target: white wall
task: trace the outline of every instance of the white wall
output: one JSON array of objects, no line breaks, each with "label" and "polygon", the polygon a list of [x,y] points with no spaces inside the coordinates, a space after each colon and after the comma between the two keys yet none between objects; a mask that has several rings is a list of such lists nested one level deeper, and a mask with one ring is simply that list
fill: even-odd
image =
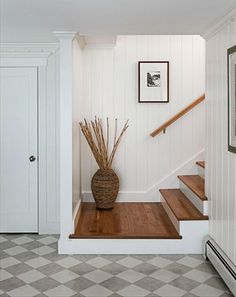
[{"label": "white wall", "polygon": [[236,172],[236,155],[227,151],[227,135],[228,131],[227,124],[227,48],[236,44],[236,22],[224,26],[224,27],[210,38],[206,43],[206,121],[207,125],[206,140],[206,194],[209,200],[210,230],[210,234],[232,261],[236,265]]},{"label": "white wall", "polygon": [[[104,119],[108,116],[111,120],[117,117],[121,126],[126,119],[130,119],[130,126],[122,141],[114,163],[114,167],[120,178],[120,189],[125,199],[137,199],[141,195],[143,199],[147,199],[151,189],[174,170],[204,148],[205,144],[204,129],[204,102],[168,129],[166,133],[153,138],[149,137],[150,132],[194,100],[204,93],[205,76],[204,72],[205,42],[200,36],[163,36],[118,36],[117,45],[114,49],[102,48],[84,49],[83,54],[84,63],[83,76],[83,96],[79,100],[78,105],[82,110],[81,116],[91,119],[96,115]],[[137,63],[141,60],[170,60],[170,104],[139,104],[137,97]],[[95,172],[97,167],[87,145],[82,136],[82,150],[81,154],[82,170],[82,188],[85,193],[89,193],[91,177]]]}]

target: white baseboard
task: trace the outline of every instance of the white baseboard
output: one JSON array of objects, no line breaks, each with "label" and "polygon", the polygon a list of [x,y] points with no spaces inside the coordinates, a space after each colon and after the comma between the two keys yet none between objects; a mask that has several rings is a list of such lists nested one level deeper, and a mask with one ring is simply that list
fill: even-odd
[{"label": "white baseboard", "polygon": [[[116,202],[160,202],[160,196],[159,189],[164,188],[179,188],[179,183],[177,175],[197,174],[197,167],[195,163],[200,160],[204,159],[205,148],[200,151],[191,158],[185,162],[180,166],[174,170],[151,187],[146,191],[120,191],[117,198]],[[82,200],[85,202],[93,202],[94,200],[91,191],[82,191]]]}]

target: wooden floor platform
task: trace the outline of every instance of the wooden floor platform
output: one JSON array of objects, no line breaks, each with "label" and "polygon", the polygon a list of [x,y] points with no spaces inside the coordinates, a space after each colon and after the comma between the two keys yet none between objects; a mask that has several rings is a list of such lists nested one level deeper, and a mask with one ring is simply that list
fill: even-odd
[{"label": "wooden floor platform", "polygon": [[115,203],[114,209],[110,211],[105,211],[97,210],[95,203],[82,203],[81,214],[74,234],[69,237],[76,239],[81,238],[118,239],[181,239],[182,237],[178,233],[167,215],[161,203]]}]

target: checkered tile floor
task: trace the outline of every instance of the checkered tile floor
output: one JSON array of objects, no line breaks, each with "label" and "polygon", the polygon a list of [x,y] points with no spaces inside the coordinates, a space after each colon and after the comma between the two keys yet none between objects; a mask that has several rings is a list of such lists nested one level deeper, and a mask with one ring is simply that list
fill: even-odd
[{"label": "checkered tile floor", "polygon": [[34,296],[64,297],[71,296],[93,296],[97,297],[102,296],[127,296],[131,297],[146,296],[160,296],[173,297],[183,296],[187,297],[200,296],[215,297],[232,296],[225,285],[209,262],[204,261],[204,258],[200,255],[104,255],[100,256],[88,255],[79,255],[69,256],[57,254],[57,236],[19,235],[0,235],[0,265],[1,269],[0,274],[0,296],[23,296],[21,297]]}]

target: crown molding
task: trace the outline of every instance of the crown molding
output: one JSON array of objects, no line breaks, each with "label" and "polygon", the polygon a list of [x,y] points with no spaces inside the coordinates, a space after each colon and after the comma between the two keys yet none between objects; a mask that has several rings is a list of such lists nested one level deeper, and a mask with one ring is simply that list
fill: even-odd
[{"label": "crown molding", "polygon": [[211,38],[212,37],[225,26],[235,21],[236,19],[236,8],[234,8],[227,14],[222,18],[216,22],[212,25],[206,30],[201,34],[202,37],[207,40]]},{"label": "crown molding", "polygon": [[85,37],[84,35],[85,45],[85,49],[112,49],[116,46],[117,42],[117,36],[115,35],[102,35],[92,36],[86,35]]},{"label": "crown molding", "polygon": [[77,33],[78,32],[72,31],[55,31],[53,32],[59,40],[67,39],[72,40],[76,37]]}]

